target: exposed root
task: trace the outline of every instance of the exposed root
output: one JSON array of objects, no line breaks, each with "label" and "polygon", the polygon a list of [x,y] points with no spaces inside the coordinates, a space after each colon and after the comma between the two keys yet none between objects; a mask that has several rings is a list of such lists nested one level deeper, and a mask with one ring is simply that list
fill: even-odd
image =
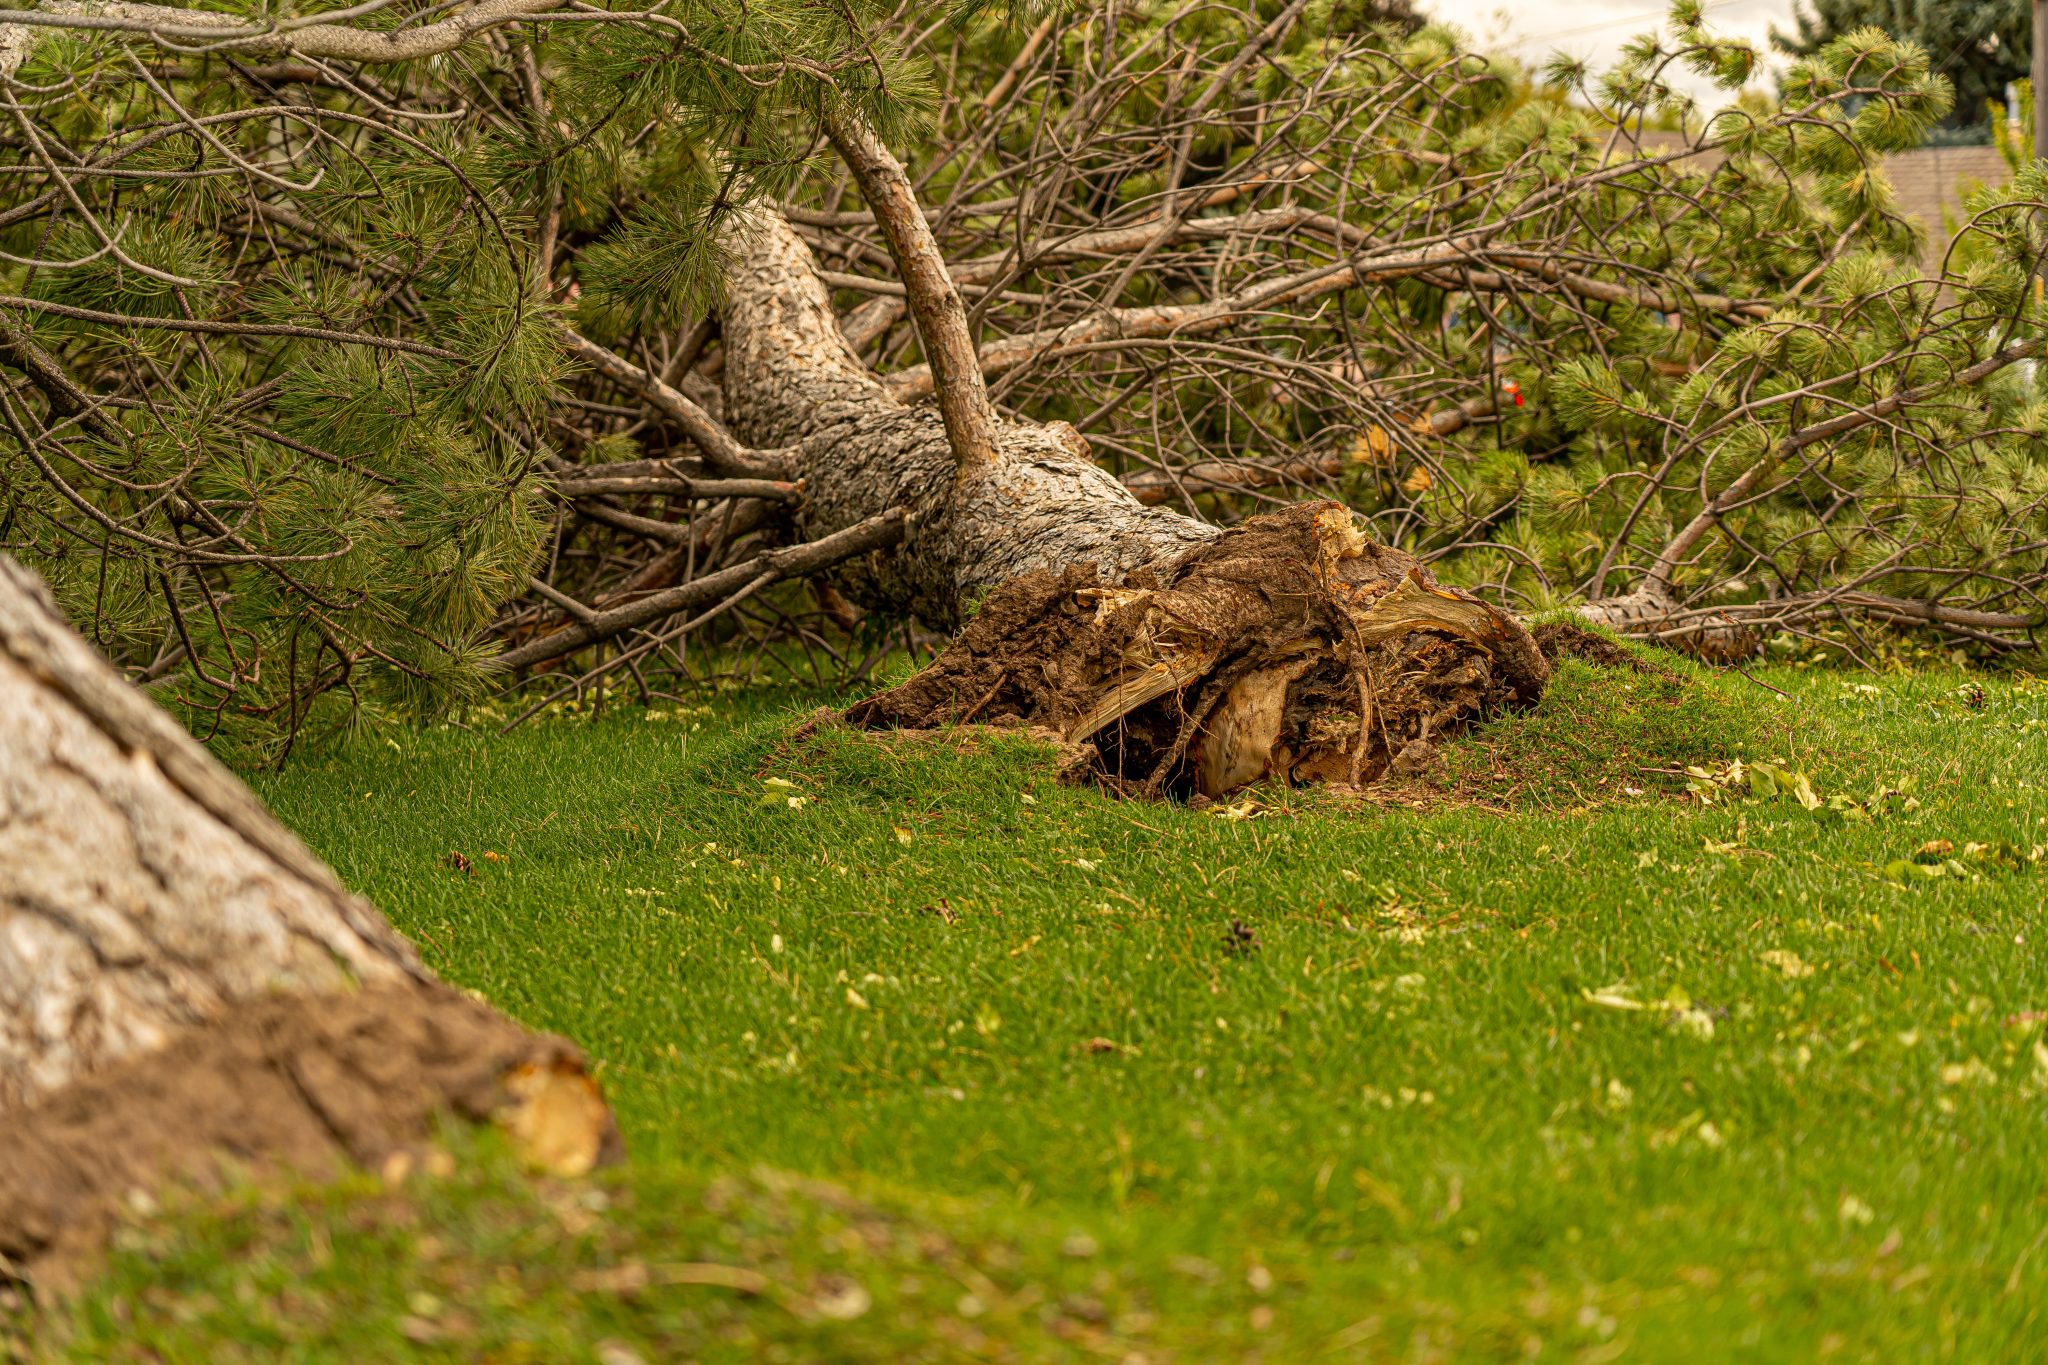
[{"label": "exposed root", "polygon": [[1135,571],[1121,584],[1103,583],[1094,564],[1020,577],[996,590],[937,662],[907,682],[849,709],[848,720],[866,727],[936,728],[968,720],[1049,727],[1072,744],[1093,743],[1104,776],[1134,793],[1218,795],[1269,776],[1297,782],[1369,782],[1489,713],[1538,701],[1550,668],[1519,621],[1468,594],[1436,584],[1419,560],[1366,539],[1341,504],[1300,505],[1249,521],[1168,567]]}]

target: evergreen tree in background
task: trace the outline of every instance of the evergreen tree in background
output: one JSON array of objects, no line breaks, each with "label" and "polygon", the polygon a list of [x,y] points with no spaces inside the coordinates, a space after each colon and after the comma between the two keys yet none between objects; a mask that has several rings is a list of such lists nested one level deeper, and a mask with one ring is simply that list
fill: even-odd
[{"label": "evergreen tree in background", "polygon": [[1808,58],[1836,39],[1860,29],[1879,28],[1897,39],[1918,44],[1926,51],[1931,72],[1947,77],[1956,90],[1953,111],[1941,127],[1952,137],[1976,143],[1989,142],[1990,109],[2004,110],[2008,83],[2028,76],[2032,38],[2030,0],[1803,0],[1794,6],[1794,31],[1788,34],[1773,27],[1772,43],[1781,53]]}]

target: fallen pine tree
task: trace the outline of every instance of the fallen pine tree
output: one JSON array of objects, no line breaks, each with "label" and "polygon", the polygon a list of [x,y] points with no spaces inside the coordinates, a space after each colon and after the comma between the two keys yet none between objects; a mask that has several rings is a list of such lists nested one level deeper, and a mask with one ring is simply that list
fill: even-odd
[{"label": "fallen pine tree", "polygon": [[[1756,54],[1706,31],[1695,3],[1608,74],[1557,64],[1540,78],[1469,51],[1448,29],[1377,26],[1316,6],[1089,5],[1021,29],[989,18],[925,27],[883,7],[768,4],[677,19],[510,0],[455,11],[258,23],[206,10],[45,0],[6,27],[0,66],[62,96],[32,110],[0,215],[31,275],[0,303],[12,545],[108,653],[209,738],[280,759],[300,734],[448,712],[513,684],[526,711],[616,684],[648,694],[707,681],[703,657],[822,651],[845,677],[872,665],[847,640],[899,620],[947,633],[1052,581],[1071,585],[1032,643],[950,660],[931,683],[862,712],[904,724],[998,714],[1115,736],[1106,771],[1148,790],[1205,788],[1265,772],[1364,780],[1410,744],[1537,692],[1516,612],[1567,608],[1628,634],[1739,659],[1770,632],[1818,633],[1854,653],[1872,624],[1993,651],[2028,648],[2048,567],[2048,509],[2029,363],[2039,351],[2037,176],[1981,200],[1933,274],[1875,164],[1942,115],[1947,88],[1916,49],[1865,32],[1789,70],[1779,104],[1698,117],[1668,79],[1680,63],[1739,88]],[[1100,624],[1081,672],[1040,688],[1027,655],[1071,648],[1070,613]],[[145,244],[106,229],[144,185],[160,213]],[[72,146],[62,114],[118,109],[105,147]],[[1638,129],[1667,116],[1688,130],[1659,142]]]},{"label": "fallen pine tree", "polygon": [[801,514],[815,535],[901,509],[907,528],[899,545],[842,575],[859,598],[966,627],[936,664],[902,686],[852,709],[860,723],[923,727],[1005,719],[1052,728],[1097,748],[1105,773],[1153,795],[1170,787],[1215,796],[1265,776],[1358,783],[1378,776],[1399,752],[1505,706],[1534,704],[1549,670],[1519,621],[1469,594],[1441,588],[1414,557],[1373,543],[1337,503],[1305,504],[1222,530],[1166,509],[1149,508],[1092,462],[1071,429],[1001,419],[988,403],[967,342],[964,308],[943,272],[915,269],[937,255],[901,168],[863,129],[834,128],[872,203],[898,206],[890,230],[929,353],[954,356],[958,388],[934,408],[902,403],[847,348],[809,252],[780,218],[763,217],[729,284],[724,314],[728,412],[749,440],[789,450],[809,493]]}]

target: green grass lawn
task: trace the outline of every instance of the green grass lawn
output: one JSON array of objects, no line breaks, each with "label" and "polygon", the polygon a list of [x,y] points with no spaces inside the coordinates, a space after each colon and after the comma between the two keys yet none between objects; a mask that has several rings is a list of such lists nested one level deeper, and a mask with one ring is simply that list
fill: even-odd
[{"label": "green grass lawn", "polygon": [[[586,1184],[520,1181],[492,1142],[459,1142],[455,1175],[310,1194],[247,1194],[133,1228],[95,1291],[41,1324],[42,1351],[90,1360],[1178,1359],[2039,1361],[2048,1349],[2048,970],[2043,958],[2048,692],[2023,679],[1868,675],[1769,669],[1753,680],[1670,664],[1682,680],[1568,663],[1537,714],[1500,722],[1453,754],[1449,799],[1371,805],[1275,790],[1245,819],[1058,786],[1047,754],[1017,737],[787,739],[816,696],[735,696],[689,714],[557,721],[502,737],[448,728],[293,767],[258,790],[451,979],[592,1052],[626,1135],[631,1164]],[[1701,801],[1672,770],[1740,759],[1785,771]]]}]

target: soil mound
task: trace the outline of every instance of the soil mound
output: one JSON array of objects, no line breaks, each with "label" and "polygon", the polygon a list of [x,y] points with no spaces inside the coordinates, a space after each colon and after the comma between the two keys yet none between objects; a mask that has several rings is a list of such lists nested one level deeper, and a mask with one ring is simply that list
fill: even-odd
[{"label": "soil mound", "polygon": [[1572,621],[1545,622],[1533,628],[1532,637],[1546,659],[1554,663],[1566,657],[1576,658],[1596,667],[1622,669],[1648,676],[1673,676],[1651,664],[1609,638]]}]

